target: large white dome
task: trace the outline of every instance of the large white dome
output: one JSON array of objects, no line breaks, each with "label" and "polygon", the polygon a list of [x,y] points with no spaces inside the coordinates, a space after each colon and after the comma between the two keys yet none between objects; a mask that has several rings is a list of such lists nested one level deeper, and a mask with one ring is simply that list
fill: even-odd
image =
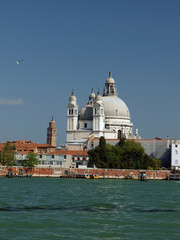
[{"label": "large white dome", "polygon": [[104,96],[106,97],[102,97],[102,100],[104,108],[105,117],[110,117],[121,118],[130,119],[130,115],[129,110],[127,106],[123,100],[115,96]]}]

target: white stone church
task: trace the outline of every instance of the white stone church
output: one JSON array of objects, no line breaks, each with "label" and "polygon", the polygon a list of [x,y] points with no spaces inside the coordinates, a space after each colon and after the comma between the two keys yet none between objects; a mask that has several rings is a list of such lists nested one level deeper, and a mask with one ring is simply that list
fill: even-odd
[{"label": "white stone church", "polygon": [[119,139],[124,136],[127,139],[140,139],[137,129],[135,135],[133,135],[133,125],[130,118],[130,113],[128,108],[124,101],[118,97],[117,90],[115,85],[115,81],[112,77],[111,71],[109,75],[105,83],[105,87],[103,92],[103,96],[101,96],[99,90],[96,96],[95,96],[93,88],[89,96],[89,99],[87,104],[81,108],[79,112],[78,111],[77,99],[73,92],[69,99],[69,103],[67,106],[67,134],[66,145],[67,149],[75,150],[90,149],[92,145],[92,140],[99,137],[104,136],[107,140]]}]

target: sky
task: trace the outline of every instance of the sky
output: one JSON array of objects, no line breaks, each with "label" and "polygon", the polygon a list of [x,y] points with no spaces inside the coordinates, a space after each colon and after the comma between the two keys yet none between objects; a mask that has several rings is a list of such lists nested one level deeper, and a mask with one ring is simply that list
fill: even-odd
[{"label": "sky", "polygon": [[[80,109],[88,102],[88,98],[92,88],[97,92],[99,88],[101,95],[110,70],[116,83],[119,97],[126,103],[129,108],[134,131],[138,127],[140,136],[145,139],[152,139],[156,137],[165,138],[169,136],[173,139],[180,139],[180,23],[180,0],[174,0],[47,0],[0,0],[0,137],[0,141],[29,140],[39,143],[46,143],[47,128],[53,114],[58,133],[57,138],[57,144],[64,144],[66,140],[66,124],[67,120],[66,113],[70,95],[73,88]],[[24,59],[19,65],[14,61]]]}]

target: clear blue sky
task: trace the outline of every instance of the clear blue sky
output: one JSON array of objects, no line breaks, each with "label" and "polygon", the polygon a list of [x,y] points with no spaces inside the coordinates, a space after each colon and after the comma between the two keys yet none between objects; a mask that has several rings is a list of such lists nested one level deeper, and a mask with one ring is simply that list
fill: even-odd
[{"label": "clear blue sky", "polygon": [[[0,134],[0,141],[28,139],[40,143],[45,143],[47,128],[53,114],[58,132],[58,144],[65,143],[66,127],[66,109],[69,97],[73,88],[80,108],[86,104],[92,87],[97,91],[98,87],[102,93],[109,71],[111,71],[118,90],[119,97],[124,100],[130,111],[132,121],[134,125],[134,132],[137,127],[142,138],[167,137],[180,139],[180,0],[175,0],[36,0],[0,0]],[[22,58],[24,59],[19,66],[14,61]]]}]

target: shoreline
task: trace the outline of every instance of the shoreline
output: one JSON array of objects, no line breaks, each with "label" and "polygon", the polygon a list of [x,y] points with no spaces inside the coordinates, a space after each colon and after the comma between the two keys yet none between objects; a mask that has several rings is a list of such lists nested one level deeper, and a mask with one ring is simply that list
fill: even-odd
[{"label": "shoreline", "polygon": [[12,171],[12,174],[17,176],[15,177],[25,177],[28,175],[32,177],[37,177],[66,178],[76,178],[77,175],[83,175],[87,174],[92,175],[97,175],[99,179],[130,179],[134,180],[138,179],[139,173],[145,173],[147,181],[148,180],[164,180],[168,179],[169,175],[172,174],[170,170],[143,170],[137,169],[139,170],[129,169],[98,169],[88,168],[84,169],[74,168],[64,168],[40,167],[30,168],[18,166],[8,167],[1,166],[0,169],[0,177],[5,177],[7,176],[9,171]]}]

